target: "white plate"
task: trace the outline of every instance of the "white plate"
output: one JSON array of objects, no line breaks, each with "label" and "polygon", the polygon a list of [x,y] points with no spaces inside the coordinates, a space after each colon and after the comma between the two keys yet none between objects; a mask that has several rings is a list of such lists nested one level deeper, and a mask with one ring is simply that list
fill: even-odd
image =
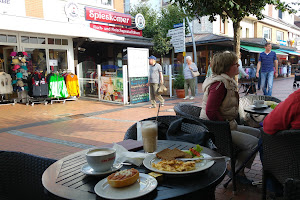
[{"label": "white plate", "polygon": [[92,168],[87,164],[83,166],[82,165],[81,172],[87,175],[96,175],[94,176],[98,175],[96,176],[102,175],[106,175],[114,172],[120,169],[123,165],[121,164],[116,165],[112,167],[111,168],[110,170],[102,172],[94,171],[94,169]]},{"label": "white plate", "polygon": [[[173,175],[189,174],[197,172],[202,171],[211,167],[215,162],[216,161],[212,161],[204,160],[201,162],[196,163],[195,168],[194,170],[181,172],[172,172],[159,170],[156,168],[152,167],[152,163],[157,163],[162,160],[158,158],[157,158],[155,154],[151,154],[153,155],[149,155],[144,159],[143,163],[145,167],[152,171],[165,174],[175,174]],[[205,158],[210,158],[211,156],[207,154],[203,153],[200,154]]]},{"label": "white plate", "polygon": [[254,105],[252,105],[250,106],[254,109],[263,109],[268,108],[268,105],[263,105],[258,107]]},{"label": "white plate", "polygon": [[138,181],[132,185],[126,187],[120,188],[114,188],[110,186],[107,182],[107,178],[103,179],[95,185],[94,190],[96,194],[104,198],[111,199],[130,199],[140,197],[149,193],[154,190],[157,186],[157,180],[151,176],[146,174],[140,173],[139,175],[140,179],[139,183]]}]

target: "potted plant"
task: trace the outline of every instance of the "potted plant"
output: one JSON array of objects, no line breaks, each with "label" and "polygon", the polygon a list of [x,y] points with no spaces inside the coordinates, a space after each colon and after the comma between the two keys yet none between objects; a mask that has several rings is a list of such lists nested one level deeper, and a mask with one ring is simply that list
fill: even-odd
[{"label": "potted plant", "polygon": [[177,97],[179,98],[183,98],[185,97],[184,82],[185,81],[184,78],[183,74],[178,74],[175,78],[174,83],[174,87],[176,91]]}]

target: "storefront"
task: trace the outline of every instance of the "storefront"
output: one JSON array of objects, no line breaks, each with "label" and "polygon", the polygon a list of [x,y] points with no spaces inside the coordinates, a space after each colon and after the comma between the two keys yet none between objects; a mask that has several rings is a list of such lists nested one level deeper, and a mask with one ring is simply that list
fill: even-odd
[{"label": "storefront", "polygon": [[[4,72],[12,74],[11,67],[11,58],[10,54],[14,51],[21,52],[27,52],[29,62],[27,66],[28,68],[28,72],[34,72],[37,67],[41,71],[50,72],[50,66],[53,66],[53,71],[74,71],[73,40],[69,37],[48,35],[44,34],[31,34],[23,32],[9,31],[0,31],[0,56],[4,61],[1,68]],[[55,63],[54,66],[51,63]]]},{"label": "storefront", "polygon": [[133,25],[142,29],[146,23],[141,15],[137,23],[132,25],[132,16],[117,12],[111,10],[115,10],[111,1],[106,3],[93,1],[84,1],[80,4],[76,2],[59,0],[53,0],[50,5],[49,2],[40,0],[39,3],[44,6],[42,10],[35,10],[41,13],[38,17],[26,17],[31,14],[26,9],[28,2],[24,0],[17,1],[13,0],[0,9],[0,70],[9,74],[13,73],[11,64],[12,60],[10,55],[12,51],[19,52],[26,52],[28,61],[28,72],[31,73],[36,70],[48,73],[53,72],[61,73],[65,72],[74,73],[78,73],[81,91],[82,96],[99,98],[99,100],[105,100],[117,102],[123,102],[123,67],[128,64],[126,49],[129,47],[149,48],[152,44],[150,39],[142,38],[142,30],[132,29]]}]

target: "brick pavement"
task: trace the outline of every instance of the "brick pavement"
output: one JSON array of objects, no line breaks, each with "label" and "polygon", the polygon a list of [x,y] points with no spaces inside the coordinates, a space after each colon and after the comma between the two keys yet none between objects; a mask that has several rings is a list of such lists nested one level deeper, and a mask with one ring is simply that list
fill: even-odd
[{"label": "brick pavement", "polygon": [[[60,103],[56,103],[52,105],[44,105],[40,104],[33,106],[25,106],[23,104],[0,106],[0,150],[7,150],[20,151],[50,158],[59,159],[83,149],[123,140],[124,134],[129,127],[137,121],[146,118],[156,116],[156,109],[149,109],[149,103],[125,106],[105,103],[96,101],[79,100],[77,101],[69,101],[64,104]],[[261,194],[261,187],[248,187],[238,186],[239,191],[237,196],[232,196],[232,187],[231,183],[226,190],[221,184],[217,187],[216,194],[216,199],[259,199]],[[185,100],[174,98],[166,98],[165,106],[161,108],[160,115],[175,115],[172,109],[178,102],[183,102],[201,106],[203,92],[199,83],[198,88],[199,93],[194,100]],[[292,88],[293,78],[287,78],[274,80],[273,96],[283,100],[295,90]],[[261,169],[262,167],[258,155],[254,162],[251,170],[245,172],[250,179],[256,180],[260,180],[262,173]],[[226,176],[222,183],[228,179]],[[257,93],[262,94],[261,90]]]}]

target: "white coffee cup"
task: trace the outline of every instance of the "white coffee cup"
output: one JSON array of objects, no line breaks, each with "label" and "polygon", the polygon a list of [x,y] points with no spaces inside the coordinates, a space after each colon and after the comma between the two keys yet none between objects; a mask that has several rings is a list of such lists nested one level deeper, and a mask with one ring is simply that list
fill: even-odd
[{"label": "white coffee cup", "polygon": [[86,158],[89,165],[92,168],[96,171],[102,172],[110,170],[115,160],[116,154],[116,150],[112,148],[96,148],[89,150],[86,154]]},{"label": "white coffee cup", "polygon": [[254,100],[254,106],[257,107],[262,107],[264,104],[264,100]]}]

